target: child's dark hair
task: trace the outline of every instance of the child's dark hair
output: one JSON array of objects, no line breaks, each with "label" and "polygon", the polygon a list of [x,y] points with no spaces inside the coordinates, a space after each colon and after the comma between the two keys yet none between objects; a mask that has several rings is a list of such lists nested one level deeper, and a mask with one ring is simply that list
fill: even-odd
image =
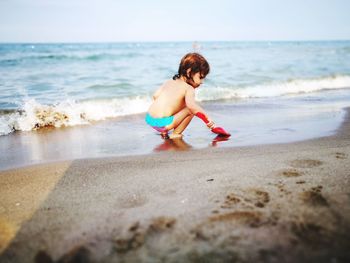
[{"label": "child's dark hair", "polygon": [[[178,73],[173,76],[173,80],[175,80],[183,76],[188,84],[189,84],[193,81],[192,79],[194,75],[195,74],[199,72],[200,72],[201,76],[201,78],[205,78],[205,76],[209,73],[210,69],[210,67],[206,59],[201,55],[197,53],[188,53],[182,58],[179,66]],[[186,70],[191,69],[190,73],[188,74]]]}]

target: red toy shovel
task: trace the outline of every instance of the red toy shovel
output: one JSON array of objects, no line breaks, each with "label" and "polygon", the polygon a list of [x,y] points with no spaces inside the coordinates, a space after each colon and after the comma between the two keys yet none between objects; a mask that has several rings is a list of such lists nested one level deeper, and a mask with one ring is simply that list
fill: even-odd
[{"label": "red toy shovel", "polygon": [[[223,136],[227,137],[231,136],[231,134],[227,132],[221,127],[216,127],[210,130],[213,131],[211,132],[218,134],[219,136]],[[196,115],[198,117],[204,121],[207,126],[209,122],[209,121],[207,117],[202,113],[201,112],[197,112]],[[212,121],[212,125],[214,124]]]},{"label": "red toy shovel", "polygon": [[221,127],[216,127],[211,130],[213,133],[219,134],[217,135],[222,136],[228,137],[232,135],[231,134],[227,132]]}]

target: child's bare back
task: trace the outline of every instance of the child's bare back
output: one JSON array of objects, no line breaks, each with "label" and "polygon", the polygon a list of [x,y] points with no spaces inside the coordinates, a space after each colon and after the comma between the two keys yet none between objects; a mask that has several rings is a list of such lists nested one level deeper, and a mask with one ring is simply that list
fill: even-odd
[{"label": "child's bare back", "polygon": [[176,80],[168,80],[155,92],[153,96],[154,102],[150,107],[148,113],[155,118],[159,118],[171,116],[178,112],[186,106],[185,100],[186,92],[189,88],[192,89],[192,87],[183,81],[178,79]]}]

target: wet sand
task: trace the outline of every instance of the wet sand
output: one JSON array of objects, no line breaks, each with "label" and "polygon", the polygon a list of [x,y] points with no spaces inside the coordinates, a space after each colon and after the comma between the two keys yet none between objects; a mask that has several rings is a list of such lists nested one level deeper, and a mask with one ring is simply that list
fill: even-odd
[{"label": "wet sand", "polygon": [[0,172],[0,262],[313,262],[350,262],[350,112],[347,108],[347,114],[343,124],[335,135],[296,143],[227,148],[210,148],[198,150],[167,152],[157,155],[76,160],[35,166]]},{"label": "wet sand", "polygon": [[[237,147],[281,143],[288,143],[332,135],[341,124],[345,114],[344,107],[339,105],[328,106],[325,101],[310,104],[309,98],[298,96],[299,101],[289,102],[290,98],[249,100],[232,103],[233,101],[205,103],[204,107],[215,121],[218,126],[222,126],[234,136],[225,141],[218,141],[214,134],[209,131],[200,119],[194,118],[186,130],[182,141],[163,143],[156,131],[147,125],[144,120],[145,114],[130,115],[93,123],[92,125],[82,125],[58,128],[48,127],[26,132],[17,132],[4,136],[0,136],[0,148],[5,154],[0,155],[0,171],[51,162],[92,158],[105,158],[156,153],[164,151],[173,151],[191,149],[200,149],[214,147]],[[345,104],[349,105],[350,97]],[[333,96],[328,91],[326,95]]]}]

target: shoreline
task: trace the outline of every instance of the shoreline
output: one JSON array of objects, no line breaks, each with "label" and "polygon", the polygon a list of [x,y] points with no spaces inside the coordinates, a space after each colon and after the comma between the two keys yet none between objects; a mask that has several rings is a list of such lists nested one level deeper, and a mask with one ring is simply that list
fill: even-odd
[{"label": "shoreline", "polygon": [[36,131],[26,132],[20,132],[0,137],[0,146],[7,154],[0,157],[0,171],[23,168],[29,166],[55,162],[99,158],[109,158],[139,156],[170,151],[201,150],[207,148],[233,148],[296,142],[326,136],[334,133],[344,120],[345,110],[340,104],[325,110],[322,106],[315,104],[311,110],[304,102],[292,104],[284,101],[264,100],[248,102],[242,102],[231,105],[223,103],[213,103],[204,105],[220,127],[224,123],[224,128],[233,134],[230,138],[222,140],[207,130],[199,119],[194,118],[184,134],[183,139],[163,141],[144,121],[144,114],[135,115],[107,120],[88,125],[59,128],[44,128]]},{"label": "shoreline", "polygon": [[0,172],[0,182],[3,186],[0,196],[0,238],[0,262],[43,262],[45,258],[53,261],[83,258],[87,262],[145,262],[154,261],[179,262],[207,261],[232,262],[347,262],[350,258],[348,247],[350,239],[350,108],[346,108],[346,115],[342,124],[334,135],[291,143],[225,148],[210,148],[168,153],[65,161],[33,166]]}]

